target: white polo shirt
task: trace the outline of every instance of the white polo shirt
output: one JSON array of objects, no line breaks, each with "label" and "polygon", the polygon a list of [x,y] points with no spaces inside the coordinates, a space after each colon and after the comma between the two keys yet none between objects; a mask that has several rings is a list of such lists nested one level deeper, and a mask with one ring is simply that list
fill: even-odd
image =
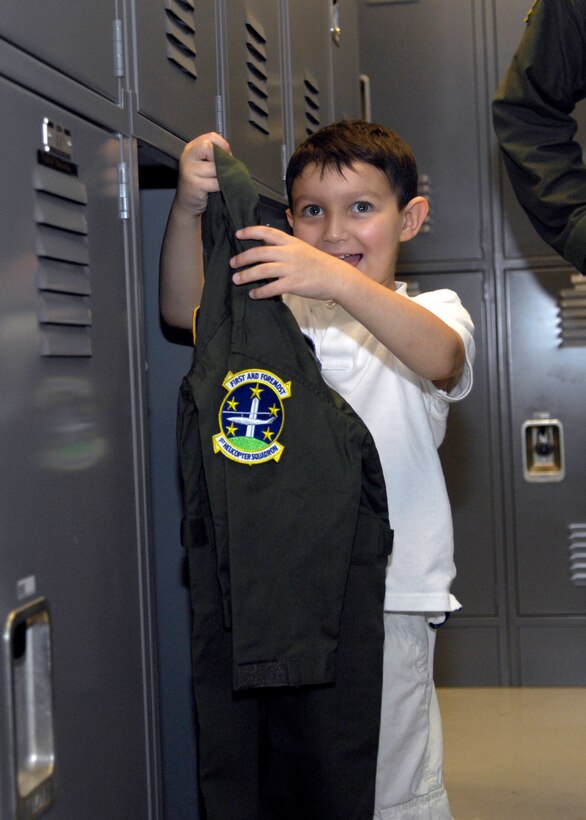
[{"label": "white polo shirt", "polygon": [[[466,363],[461,379],[449,395],[412,372],[366,329],[343,309],[334,303],[288,295],[284,298],[303,331],[314,343],[325,381],[345,399],[366,424],[375,440],[383,468],[387,491],[390,521],[395,534],[386,580],[385,611],[449,612],[461,607],[449,590],[454,577],[452,516],[437,448],[444,438],[449,404],[464,398],[472,388],[472,368],[475,351],[472,320],[454,291],[443,289],[418,295],[413,300],[438,316],[460,334],[466,351]],[[396,282],[396,292],[408,298],[405,283]]]}]

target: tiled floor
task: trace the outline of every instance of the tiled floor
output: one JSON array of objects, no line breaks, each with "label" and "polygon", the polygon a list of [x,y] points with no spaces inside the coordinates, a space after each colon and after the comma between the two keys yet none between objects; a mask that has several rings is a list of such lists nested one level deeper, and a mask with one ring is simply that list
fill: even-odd
[{"label": "tiled floor", "polygon": [[445,778],[454,820],[586,820],[586,688],[497,688],[491,689],[455,688],[438,690],[444,728],[445,750]]}]

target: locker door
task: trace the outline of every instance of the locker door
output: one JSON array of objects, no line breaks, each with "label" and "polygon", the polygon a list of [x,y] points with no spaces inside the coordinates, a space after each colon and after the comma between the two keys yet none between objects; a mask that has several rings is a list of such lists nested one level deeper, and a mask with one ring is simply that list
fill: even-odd
[{"label": "locker door", "polygon": [[477,36],[476,3],[460,0],[375,4],[362,0],[360,7],[361,67],[371,80],[372,119],[398,132],[413,148],[420,172],[421,192],[430,198],[430,217],[421,234],[404,248],[402,255],[405,262],[440,262],[483,258],[483,167],[486,151],[479,113],[481,88],[478,65],[483,65]]},{"label": "locker door", "polygon": [[[491,463],[497,445],[486,432],[490,429],[486,323],[484,304],[484,274],[478,270],[453,274],[445,273],[419,274],[406,278],[422,292],[444,288],[453,289],[459,296],[474,321],[476,353],[473,390],[467,398],[450,406],[446,437],[439,450],[451,502],[455,528],[457,576],[452,592],[463,602],[466,615],[487,616],[496,614],[495,586],[496,574],[491,498],[484,490],[492,482]],[[474,551],[468,548],[474,542]]]},{"label": "locker door", "polygon": [[332,58],[333,103],[334,105],[333,120],[359,118],[361,114],[360,85],[359,79],[360,69],[359,52],[358,11],[357,0],[328,0],[330,6],[331,20],[331,28],[339,27],[339,33],[333,31],[329,47]]},{"label": "locker door", "polygon": [[186,140],[216,128],[215,103],[218,91],[216,57],[215,0],[191,0],[187,3],[175,0],[154,5],[152,0],[134,0],[137,108],[139,113]]},{"label": "locker door", "polygon": [[[539,236],[524,211],[518,203],[507,175],[503,167],[502,207],[505,218],[503,224],[503,236],[502,241],[506,258],[523,258],[546,255],[550,256],[555,253]],[[496,0],[497,70],[498,82],[505,74],[524,30],[524,22],[529,6],[526,0]],[[586,103],[578,103],[575,115],[578,126],[578,139],[581,144],[586,143]]]},{"label": "locker door", "polygon": [[330,33],[329,0],[321,0],[307,5],[302,16],[290,1],[288,9],[290,37],[291,81],[290,91],[292,99],[293,123],[293,143],[291,150],[308,136],[332,120],[332,107],[329,56],[331,38]]},{"label": "locker door", "polygon": [[[511,410],[510,451],[512,455],[514,504],[514,560],[520,633],[521,674],[525,683],[583,685],[586,681],[586,662],[583,649],[586,632],[586,511],[584,488],[586,484],[586,433],[584,423],[584,385],[586,381],[586,362],[583,320],[565,316],[559,311],[563,302],[575,302],[579,314],[579,300],[565,298],[566,291],[573,292],[570,268],[507,271],[506,288],[507,292],[509,383]],[[545,432],[558,421],[563,432],[562,441],[552,440],[551,445],[562,450],[560,464],[554,450],[550,453],[548,439],[528,441],[528,420],[539,432],[541,420]],[[579,336],[563,340],[562,331]]]},{"label": "locker door", "polygon": [[247,164],[253,178],[259,183],[261,193],[281,198],[283,194],[283,165],[282,154],[285,141],[282,90],[282,76],[280,22],[280,3],[272,0],[224,0],[223,11],[225,30],[225,74],[223,91],[225,107],[225,134],[231,145],[234,155]]},{"label": "locker door", "polygon": [[28,3],[25,9],[19,0],[3,0],[0,18],[0,36],[66,75],[111,100],[119,101],[119,81],[115,73],[115,36],[121,36],[113,22],[121,16],[117,11],[120,0],[76,0],[74,7],[69,0],[56,0]]},{"label": "locker door", "polygon": [[0,78],[0,108],[13,113],[4,119],[0,140],[5,180],[0,193],[0,360],[2,460],[0,474],[0,620],[5,638],[0,660],[3,685],[0,692],[1,817],[13,818],[17,801],[23,818],[48,805],[46,817],[62,820],[145,820],[153,817],[154,780],[148,766],[150,735],[143,611],[147,603],[142,592],[144,563],[138,543],[124,233],[118,210],[119,141],[113,135]]},{"label": "locker door", "polygon": [[499,685],[500,654],[499,603],[498,596],[503,584],[498,558],[498,538],[495,526],[492,494],[488,488],[493,487],[498,440],[491,437],[489,366],[489,347],[486,310],[484,302],[485,274],[481,271],[467,271],[458,273],[420,273],[406,278],[411,288],[423,292],[446,287],[457,292],[472,318],[475,326],[476,359],[474,365],[474,385],[470,396],[450,407],[446,436],[439,450],[451,505],[454,525],[455,559],[457,574],[451,590],[463,606],[438,633],[435,676],[438,685]]}]

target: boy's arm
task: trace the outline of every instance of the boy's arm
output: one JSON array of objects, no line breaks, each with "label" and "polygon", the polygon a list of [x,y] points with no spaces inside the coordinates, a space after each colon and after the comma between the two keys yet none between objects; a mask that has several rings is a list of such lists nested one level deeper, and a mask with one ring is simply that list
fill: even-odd
[{"label": "boy's arm", "polygon": [[203,266],[201,236],[201,215],[206,211],[208,194],[219,190],[213,154],[213,142],[229,152],[229,144],[220,136],[214,132],[200,136],[185,146],[180,159],[178,184],[164,235],[160,260],[159,300],[161,315],[169,325],[187,329],[192,327],[193,310],[199,303],[203,286]]},{"label": "boy's arm", "polygon": [[264,226],[257,226],[236,232],[239,238],[260,240],[266,244],[246,251],[232,259],[233,268],[249,267],[234,274],[234,282],[240,285],[265,279],[269,282],[251,291],[251,298],[265,298],[290,293],[311,298],[335,301],[362,324],[411,370],[447,392],[458,382],[465,364],[465,352],[462,340],[457,332],[429,310],[395,291],[394,286],[376,282],[349,264],[277,229]]},{"label": "boy's arm", "polygon": [[465,348],[460,335],[440,318],[426,308],[401,294],[368,278],[352,268],[342,277],[335,290],[338,296],[333,298],[362,324],[411,370],[421,377],[430,380],[439,388],[448,393],[459,381],[465,365]]}]

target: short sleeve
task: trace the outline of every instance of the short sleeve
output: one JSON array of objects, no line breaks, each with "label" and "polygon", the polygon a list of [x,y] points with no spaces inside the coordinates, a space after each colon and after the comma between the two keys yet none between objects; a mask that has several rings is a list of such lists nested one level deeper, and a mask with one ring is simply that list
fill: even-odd
[{"label": "short sleeve", "polygon": [[473,385],[473,366],[475,357],[474,326],[470,315],[455,292],[448,289],[442,289],[421,294],[414,298],[416,302],[433,313],[458,333],[464,345],[465,355],[465,365],[461,376],[458,382],[449,393],[434,387],[433,392],[437,393],[443,403],[450,403],[461,400],[469,394]]}]

